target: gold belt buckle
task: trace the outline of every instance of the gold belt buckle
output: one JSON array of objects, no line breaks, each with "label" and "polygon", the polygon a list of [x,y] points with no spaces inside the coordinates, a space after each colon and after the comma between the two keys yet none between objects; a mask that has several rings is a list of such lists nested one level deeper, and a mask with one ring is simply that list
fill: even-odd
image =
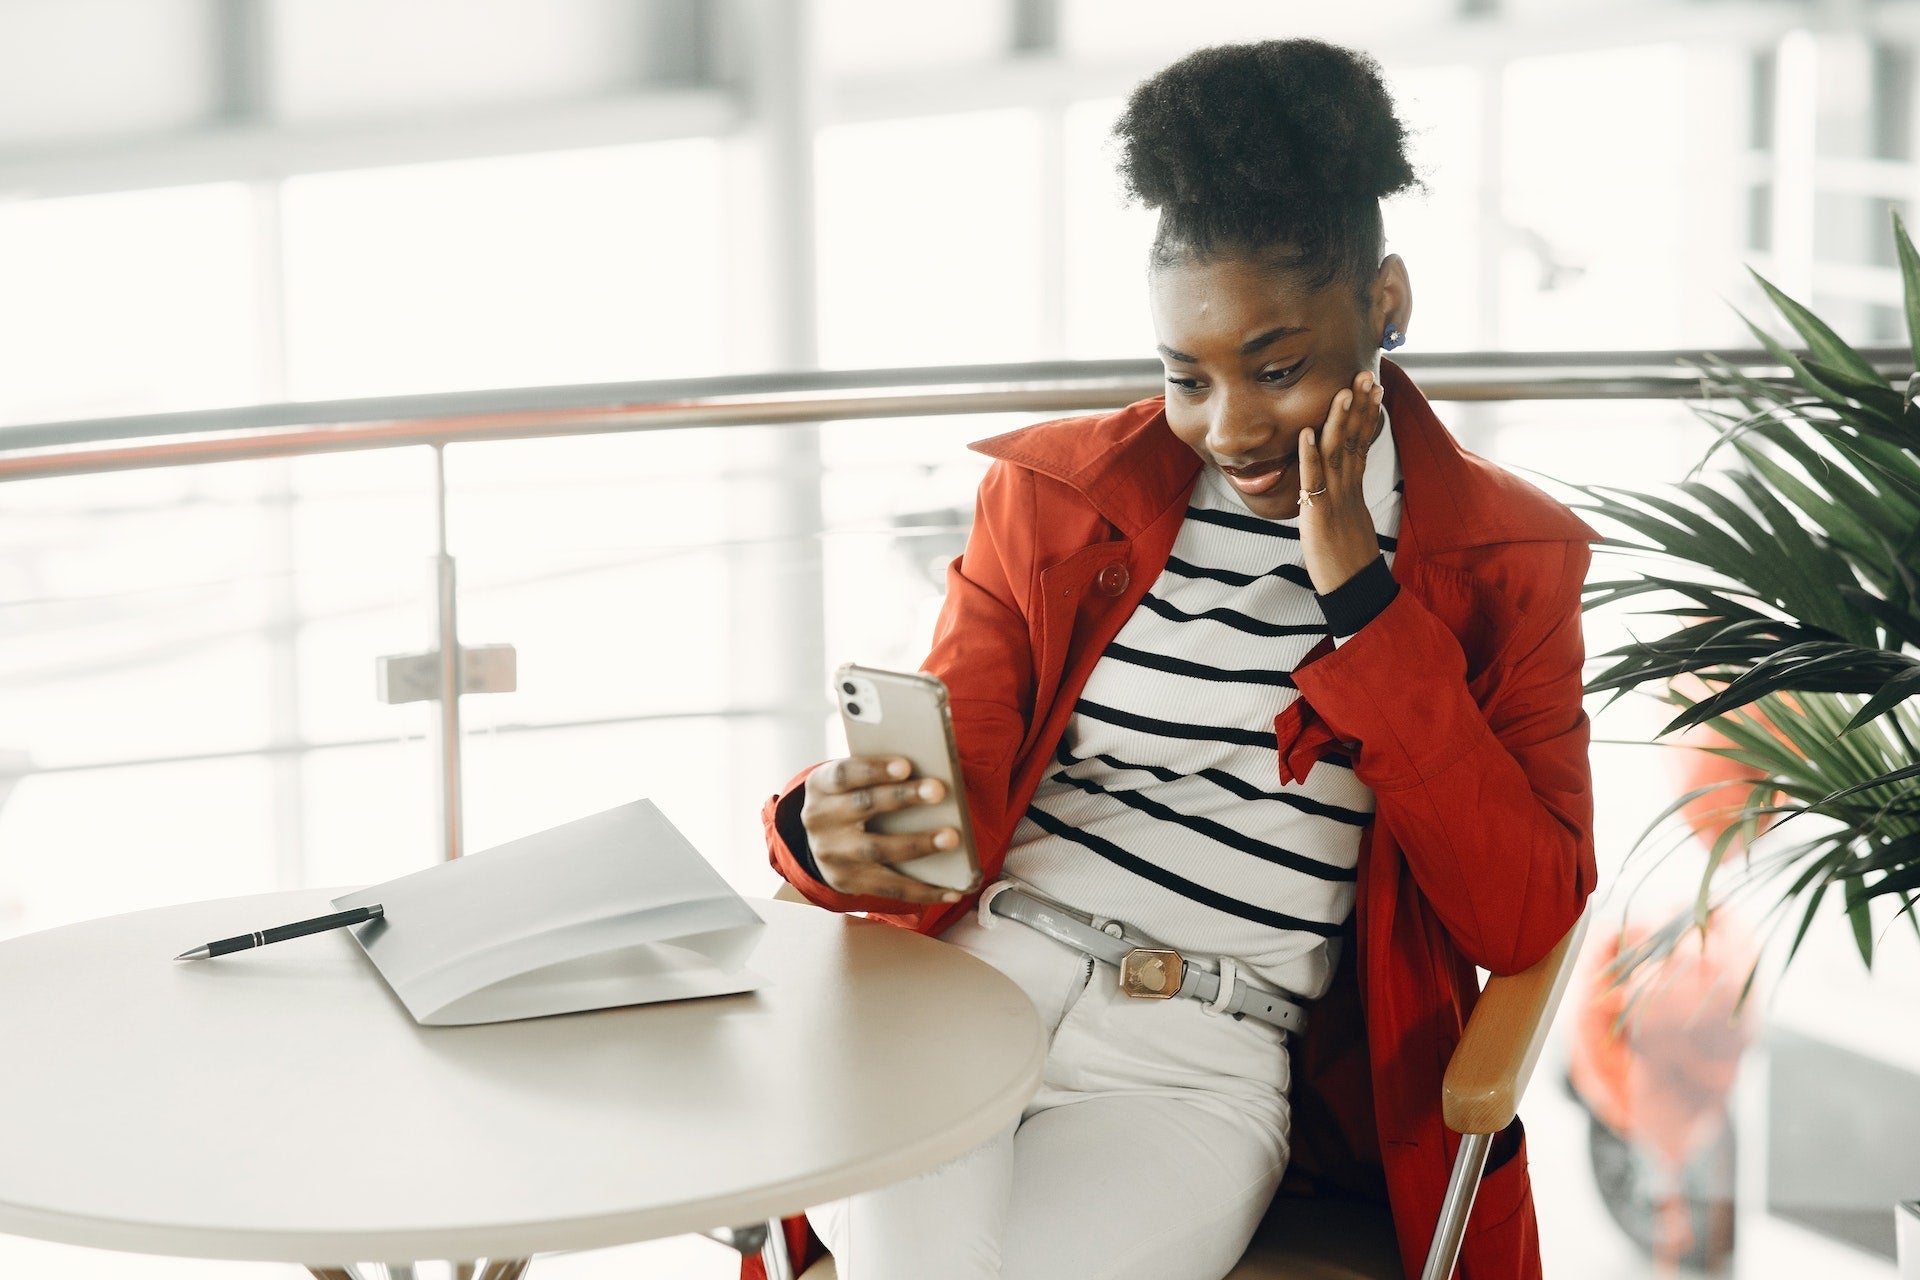
[{"label": "gold belt buckle", "polygon": [[1178,951],[1169,949],[1134,948],[1123,956],[1119,968],[1119,987],[1127,996],[1145,999],[1168,999],[1177,994],[1184,979],[1184,959]]}]

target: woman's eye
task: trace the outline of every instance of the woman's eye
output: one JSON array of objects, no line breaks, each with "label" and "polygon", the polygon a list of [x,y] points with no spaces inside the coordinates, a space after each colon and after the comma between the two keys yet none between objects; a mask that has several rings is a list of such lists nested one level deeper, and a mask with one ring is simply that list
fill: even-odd
[{"label": "woman's eye", "polygon": [[[1304,366],[1303,361],[1286,368],[1262,372],[1258,377],[1261,381],[1276,384],[1284,381]],[[1169,375],[1166,379],[1168,384],[1189,395],[1198,393],[1202,389],[1200,380]]]}]

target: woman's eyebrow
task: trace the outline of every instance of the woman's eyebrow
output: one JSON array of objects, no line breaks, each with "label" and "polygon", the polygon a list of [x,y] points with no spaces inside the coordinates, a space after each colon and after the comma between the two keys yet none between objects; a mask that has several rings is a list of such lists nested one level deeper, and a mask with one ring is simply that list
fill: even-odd
[{"label": "woman's eyebrow", "polygon": [[[1281,338],[1311,332],[1310,328],[1281,325],[1266,331],[1243,344],[1239,350],[1242,355],[1252,354]],[[1170,360],[1182,363],[1198,363],[1198,358],[1171,348],[1164,344],[1157,344],[1156,350]]]},{"label": "woman's eyebrow", "polygon": [[1242,345],[1239,352],[1243,355],[1251,354],[1265,347],[1280,338],[1310,332],[1310,328],[1281,325],[1269,330]]}]

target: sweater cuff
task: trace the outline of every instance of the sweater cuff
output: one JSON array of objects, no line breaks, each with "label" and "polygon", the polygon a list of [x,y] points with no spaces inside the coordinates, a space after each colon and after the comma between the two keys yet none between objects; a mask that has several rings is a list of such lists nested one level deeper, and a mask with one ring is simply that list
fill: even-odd
[{"label": "sweater cuff", "polygon": [[806,830],[800,816],[805,797],[804,787],[797,787],[777,802],[775,810],[775,822],[778,833],[800,868],[815,881],[825,883],[812,853]]},{"label": "sweater cuff", "polygon": [[1399,585],[1392,577],[1385,556],[1381,553],[1365,568],[1331,592],[1317,596],[1319,603],[1337,644],[1356,633],[1386,609],[1398,595]]}]

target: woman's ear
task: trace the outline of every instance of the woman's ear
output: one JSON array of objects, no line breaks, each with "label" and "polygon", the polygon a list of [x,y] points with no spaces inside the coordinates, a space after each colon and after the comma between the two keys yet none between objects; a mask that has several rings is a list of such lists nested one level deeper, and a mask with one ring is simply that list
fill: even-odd
[{"label": "woman's ear", "polygon": [[1394,324],[1403,335],[1409,330],[1413,302],[1410,280],[1404,260],[1397,254],[1389,254],[1383,260],[1373,282],[1371,328],[1376,335],[1384,332],[1388,324]]}]

